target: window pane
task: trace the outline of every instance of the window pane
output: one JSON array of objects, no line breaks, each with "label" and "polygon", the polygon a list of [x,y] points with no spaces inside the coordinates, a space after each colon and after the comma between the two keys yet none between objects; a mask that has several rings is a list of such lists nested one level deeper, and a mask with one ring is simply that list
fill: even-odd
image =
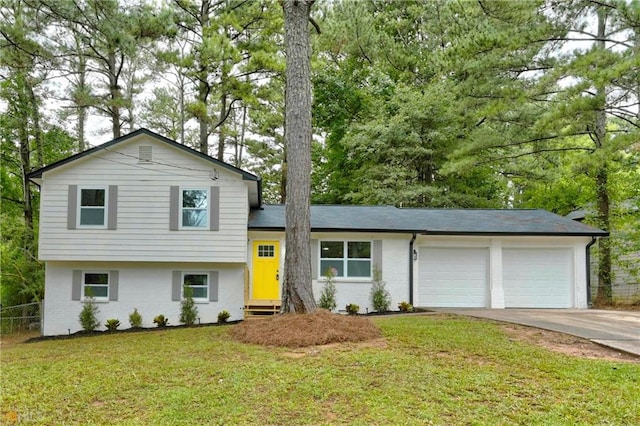
[{"label": "window pane", "polygon": [[86,273],[85,276],[85,284],[89,285],[92,284],[108,284],[108,273]]},{"label": "window pane", "polygon": [[192,296],[194,299],[203,298],[201,299],[206,299],[208,298],[207,291],[207,287],[192,287]]},{"label": "window pane", "polygon": [[205,227],[207,218],[207,211],[199,209],[184,209],[182,216],[182,226],[187,227]]},{"label": "window pane", "polygon": [[371,268],[369,260],[348,260],[348,277],[371,277]]},{"label": "window pane", "polygon": [[82,207],[80,210],[80,225],[104,225],[104,219],[105,213],[104,208],[94,208]]},{"label": "window pane", "polygon": [[105,189],[81,189],[81,206],[98,206],[105,207]]},{"label": "window pane", "polygon": [[321,260],[321,275],[326,277],[328,269],[335,268],[337,271],[336,276],[343,277],[344,275],[344,262],[341,260]]},{"label": "window pane", "polygon": [[321,241],[321,253],[320,258],[330,258],[335,259],[340,258],[344,258],[344,243],[341,241]]},{"label": "window pane", "polygon": [[348,258],[353,259],[370,259],[370,250],[371,242],[348,242]]},{"label": "window pane", "polygon": [[206,286],[207,284],[207,275],[205,274],[185,274],[184,279],[184,285],[187,286],[195,286],[199,285],[202,286]]},{"label": "window pane", "polygon": [[103,298],[107,298],[108,296],[108,286],[85,286],[85,297]]},{"label": "window pane", "polygon": [[207,190],[183,190],[183,202],[182,207],[189,208],[195,208],[202,209],[207,207]]}]

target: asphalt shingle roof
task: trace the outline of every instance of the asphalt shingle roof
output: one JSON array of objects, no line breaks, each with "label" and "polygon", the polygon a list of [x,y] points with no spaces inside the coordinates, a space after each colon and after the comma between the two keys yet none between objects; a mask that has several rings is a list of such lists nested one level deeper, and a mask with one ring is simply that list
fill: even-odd
[{"label": "asphalt shingle roof", "polygon": [[[312,205],[311,210],[311,227],[314,232],[331,231],[342,232],[355,231],[409,233],[421,233],[439,235],[551,235],[574,236],[607,236],[606,232],[541,209],[438,209],[398,208],[391,206],[356,206],[334,205]],[[250,213],[248,230],[285,230],[285,205],[265,205],[261,210],[254,210]]]}]

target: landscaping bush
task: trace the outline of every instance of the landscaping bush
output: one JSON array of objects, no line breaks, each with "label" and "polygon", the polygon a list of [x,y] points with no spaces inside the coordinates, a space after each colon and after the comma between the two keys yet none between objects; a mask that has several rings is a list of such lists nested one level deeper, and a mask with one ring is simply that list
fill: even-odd
[{"label": "landscaping bush", "polygon": [[184,287],[184,297],[181,303],[181,312],[179,321],[183,324],[190,325],[194,324],[198,316],[198,310],[195,304],[194,300],[192,296],[193,292],[190,287]]},{"label": "landscaping bush", "polygon": [[359,305],[355,304],[350,304],[346,305],[346,310],[349,315],[354,315],[358,314],[360,307],[359,309]]},{"label": "landscaping bush", "polygon": [[405,313],[412,312],[413,310],[413,306],[409,303],[405,301],[404,301],[398,304],[399,311]]},{"label": "landscaping bush", "polygon": [[226,310],[222,310],[224,311],[219,312],[217,316],[217,319],[219,323],[226,323],[230,317],[232,315]]},{"label": "landscaping bush", "polygon": [[115,331],[120,325],[120,321],[117,319],[108,319],[105,324],[105,328],[106,327],[108,331]]},{"label": "landscaping bush", "polygon": [[129,316],[129,321],[132,328],[138,328],[142,327],[142,318],[141,314],[137,311],[137,308],[134,308],[134,310]]},{"label": "landscaping bush", "polygon": [[337,272],[336,268],[329,268],[325,274],[326,280],[321,292],[320,298],[318,302],[319,307],[331,311],[337,307],[336,296],[335,277]]},{"label": "landscaping bush", "polygon": [[158,327],[163,327],[167,326],[169,321],[167,317],[166,317],[162,314],[160,314],[155,317],[153,321]]},{"label": "landscaping bush", "polygon": [[371,291],[371,298],[372,304],[375,310],[379,312],[388,312],[391,304],[391,298],[389,293],[386,288],[386,282],[382,280],[382,273],[378,266],[374,264],[373,271],[373,281]]},{"label": "landscaping bush", "polygon": [[79,315],[79,321],[84,331],[93,331],[101,324],[97,318],[97,314],[99,313],[99,309],[95,302],[91,297],[83,303],[83,307]]}]

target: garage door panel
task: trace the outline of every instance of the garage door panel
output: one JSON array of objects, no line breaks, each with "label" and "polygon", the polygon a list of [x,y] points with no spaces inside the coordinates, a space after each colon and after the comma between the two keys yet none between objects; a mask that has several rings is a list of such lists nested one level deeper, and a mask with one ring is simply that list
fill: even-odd
[{"label": "garage door panel", "polygon": [[572,307],[572,290],[571,280],[573,268],[573,259],[571,249],[564,249],[534,248],[530,249],[520,248],[505,248],[503,252],[503,283],[505,302],[505,307],[520,308],[565,308]]},{"label": "garage door panel", "polygon": [[420,306],[441,307],[486,307],[488,303],[488,248],[445,248],[421,247],[419,258],[419,280],[418,297]]}]

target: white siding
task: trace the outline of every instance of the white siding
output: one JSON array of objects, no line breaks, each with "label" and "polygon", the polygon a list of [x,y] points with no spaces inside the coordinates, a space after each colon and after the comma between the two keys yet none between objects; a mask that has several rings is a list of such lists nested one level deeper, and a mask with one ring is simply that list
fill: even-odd
[{"label": "white siding", "polygon": [[153,318],[157,315],[162,314],[169,318],[169,325],[179,325],[180,301],[172,301],[172,271],[218,271],[218,302],[197,303],[198,315],[202,323],[216,322],[218,313],[226,308],[231,314],[230,321],[243,319],[244,287],[244,272],[241,266],[205,263],[187,264],[131,263],[107,262],[103,263],[91,262],[47,262],[43,335],[56,335],[72,333],[81,330],[78,317],[83,305],[81,301],[72,301],[72,270],[87,270],[91,271],[116,270],[119,276],[118,293],[118,300],[98,304],[99,310],[98,319],[102,325],[98,330],[104,330],[105,321],[112,318],[119,319],[121,323],[120,329],[130,328],[128,316],[136,307],[143,318],[143,327],[154,327]]},{"label": "white siding", "polygon": [[[373,241],[382,240],[382,278],[391,297],[390,310],[397,310],[398,303],[409,300],[409,235],[377,234],[312,233],[312,239],[323,240],[333,240],[337,241],[346,240]],[[359,305],[361,314],[374,311],[370,295],[372,283],[370,279],[364,280],[358,279],[336,278],[337,295],[337,311],[345,311],[347,304],[353,303]],[[318,301],[325,279],[321,276],[313,282],[314,296]],[[319,259],[312,259],[312,262],[319,262]]]},{"label": "white siding", "polygon": [[[78,261],[128,261],[245,262],[248,212],[248,189],[241,176],[220,167],[216,168],[220,178],[212,181],[210,174],[214,168],[213,164],[146,136],[140,136],[48,172],[43,177],[41,208],[39,256],[41,260]],[[68,185],[93,186],[118,185],[117,230],[67,229]],[[170,186],[197,188],[220,187],[219,231],[199,230],[169,231]],[[139,145],[153,145],[153,164],[139,164],[137,158]]]}]

